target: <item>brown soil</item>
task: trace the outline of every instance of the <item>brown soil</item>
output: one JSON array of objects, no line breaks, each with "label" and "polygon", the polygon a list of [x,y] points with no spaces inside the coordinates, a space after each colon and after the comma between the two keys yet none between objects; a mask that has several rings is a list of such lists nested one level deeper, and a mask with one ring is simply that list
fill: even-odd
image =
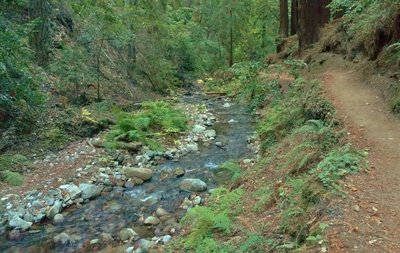
[{"label": "brown soil", "polygon": [[[363,82],[364,78],[358,71],[335,67],[331,68],[320,76],[324,81],[325,92],[337,109],[339,115],[346,124],[352,143],[369,151],[369,169],[357,175],[346,179],[345,186],[349,193],[348,197],[332,203],[331,207],[339,213],[331,216],[328,221],[331,227],[328,237],[330,244],[330,252],[400,252],[400,125],[400,121],[391,114],[389,109],[381,94],[381,92]],[[343,66],[343,64],[336,64],[334,66]]]}]

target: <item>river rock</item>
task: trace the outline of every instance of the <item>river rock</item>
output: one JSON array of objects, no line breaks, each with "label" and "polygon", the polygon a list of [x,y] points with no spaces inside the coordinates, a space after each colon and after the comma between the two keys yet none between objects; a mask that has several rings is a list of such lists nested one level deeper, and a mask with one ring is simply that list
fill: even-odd
[{"label": "river rock", "polygon": [[193,130],[192,128],[192,132],[196,133],[200,133],[205,131],[206,129],[206,128],[200,125],[194,125]]},{"label": "river rock", "polygon": [[60,213],[62,208],[62,201],[58,200],[56,200],[53,206],[46,210],[46,215],[49,219],[53,219],[55,215]]},{"label": "river rock", "polygon": [[179,167],[174,170],[174,175],[177,177],[181,177],[186,173],[185,169]]},{"label": "river rock", "polygon": [[158,209],[157,207],[156,214],[159,218],[160,217],[167,216],[169,213],[164,209],[159,207]]},{"label": "river rock", "polygon": [[150,249],[155,246],[155,243],[151,241],[144,239],[140,239],[138,242],[138,244],[139,248],[147,252]]},{"label": "river rock", "polygon": [[58,244],[62,244],[63,245],[68,244],[71,240],[70,236],[66,233],[64,232],[54,237],[53,238],[54,243]]},{"label": "river rock", "polygon": [[171,241],[172,240],[172,236],[168,235],[165,235],[162,239],[162,241],[164,245]]},{"label": "river rock", "polygon": [[186,147],[187,151],[192,152],[197,152],[199,150],[198,145],[197,143],[190,143],[186,145]]},{"label": "river rock", "polygon": [[77,186],[73,184],[70,184],[66,185],[61,185],[59,188],[67,191],[69,195],[71,200],[73,200],[81,196],[82,192],[80,188]]},{"label": "river rock", "polygon": [[160,223],[160,219],[156,217],[152,216],[147,217],[144,221],[144,224],[147,225],[158,225]]},{"label": "river rock", "polygon": [[217,137],[216,136],[216,131],[214,129],[210,129],[205,132],[206,137],[213,138]]},{"label": "river rock", "polygon": [[144,181],[145,181],[149,180],[152,176],[153,172],[152,170],[147,168],[133,167],[124,167],[122,171],[123,174],[129,178],[138,178]]},{"label": "river rock", "polygon": [[82,191],[82,197],[84,200],[93,198],[101,194],[102,188],[103,187],[92,184],[89,184],[83,183],[79,185],[79,189]]},{"label": "river rock", "polygon": [[59,224],[63,222],[64,220],[64,216],[61,214],[56,214],[53,219],[53,221],[55,224]]},{"label": "river rock", "polygon": [[119,233],[119,237],[121,241],[123,241],[130,240],[130,239],[135,237],[139,235],[131,228],[126,228],[122,229]]},{"label": "river rock", "polygon": [[32,225],[32,222],[28,222],[24,220],[18,216],[16,215],[9,221],[8,226],[12,228],[20,229],[25,230],[29,229]]},{"label": "river rock", "polygon": [[190,178],[186,179],[185,179],[180,182],[179,187],[183,190],[195,192],[203,192],[207,190],[207,184],[203,181],[199,179],[195,179]]}]

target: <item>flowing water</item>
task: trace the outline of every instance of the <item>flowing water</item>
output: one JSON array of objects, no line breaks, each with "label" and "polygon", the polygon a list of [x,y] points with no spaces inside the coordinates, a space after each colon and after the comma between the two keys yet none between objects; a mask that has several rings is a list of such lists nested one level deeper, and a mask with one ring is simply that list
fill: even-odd
[{"label": "flowing water", "polygon": [[[214,172],[218,165],[228,160],[248,158],[252,157],[252,151],[248,148],[247,139],[253,132],[253,120],[251,115],[247,113],[245,107],[235,104],[231,104],[227,108],[225,98],[207,97],[197,95],[183,97],[182,100],[186,103],[204,103],[218,120],[212,128],[216,130],[217,136],[214,142],[208,143],[199,143],[199,152],[190,153],[176,161],[169,160],[157,166],[156,172],[152,179],[142,185],[129,188],[114,187],[111,192],[105,193],[93,200],[79,207],[75,206],[63,211],[65,219],[62,224],[56,225],[46,222],[32,227],[29,231],[25,232],[19,240],[7,240],[4,234],[0,240],[0,252],[84,252],[91,239],[100,238],[102,233],[108,233],[115,237],[122,228],[131,227],[143,238],[151,239],[154,235],[160,234],[165,224],[157,227],[145,227],[139,217],[146,217],[152,214],[158,207],[162,207],[172,214],[175,222],[184,214],[185,210],[179,207],[185,197],[189,197],[191,193],[180,190],[178,184],[183,178],[198,178],[206,182],[209,189],[216,186]],[[187,173],[181,178],[173,177],[160,181],[160,172],[164,170],[172,170],[179,167],[185,169]],[[64,245],[54,245],[53,237],[65,231],[69,235],[75,235],[75,242]],[[224,145],[221,147],[214,145],[215,142],[220,142]]]}]

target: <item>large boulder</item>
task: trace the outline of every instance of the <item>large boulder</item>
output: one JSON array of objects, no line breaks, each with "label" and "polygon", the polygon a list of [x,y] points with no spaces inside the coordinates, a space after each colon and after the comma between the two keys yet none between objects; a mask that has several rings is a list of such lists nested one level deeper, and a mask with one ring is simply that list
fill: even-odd
[{"label": "large boulder", "polygon": [[199,179],[195,179],[187,178],[189,179],[185,179],[180,182],[179,187],[183,190],[194,192],[203,192],[207,190],[207,184],[203,181]]},{"label": "large boulder", "polygon": [[152,176],[153,175],[153,171],[152,170],[147,168],[133,167],[124,167],[122,171],[122,172],[126,177],[131,178],[138,178],[144,181],[145,181],[149,180]]},{"label": "large boulder", "polygon": [[103,187],[98,185],[82,183],[82,184],[79,185],[79,188],[82,192],[82,196],[81,196],[84,200],[89,199],[91,199],[101,194]]}]

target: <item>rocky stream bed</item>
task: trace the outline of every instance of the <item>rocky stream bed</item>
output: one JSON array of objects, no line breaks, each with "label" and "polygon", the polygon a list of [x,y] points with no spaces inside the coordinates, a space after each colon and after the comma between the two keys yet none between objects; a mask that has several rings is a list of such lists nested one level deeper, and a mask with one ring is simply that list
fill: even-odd
[{"label": "rocky stream bed", "polygon": [[[192,117],[194,124],[186,136],[177,141],[177,147],[163,152],[157,152],[144,148],[138,154],[132,155],[119,153],[109,161],[96,159],[82,167],[76,168],[74,178],[61,180],[57,188],[32,190],[21,195],[7,194],[0,195],[0,252],[91,252],[103,249],[107,245],[126,244],[126,252],[147,252],[150,248],[169,243],[180,232],[179,220],[189,208],[202,204],[209,193],[219,182],[216,176],[219,165],[229,160],[239,160],[244,164],[251,164],[257,153],[257,143],[253,135],[253,117],[247,112],[245,107],[236,104],[223,97],[209,97],[202,95],[182,97],[182,104],[193,112]],[[202,103],[206,105],[204,110],[193,110],[189,108]],[[90,145],[88,153],[102,152]]]}]

